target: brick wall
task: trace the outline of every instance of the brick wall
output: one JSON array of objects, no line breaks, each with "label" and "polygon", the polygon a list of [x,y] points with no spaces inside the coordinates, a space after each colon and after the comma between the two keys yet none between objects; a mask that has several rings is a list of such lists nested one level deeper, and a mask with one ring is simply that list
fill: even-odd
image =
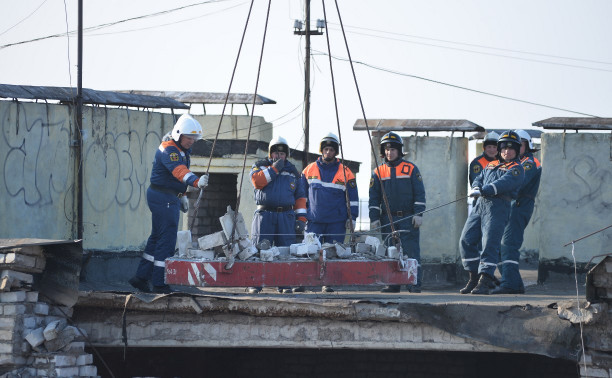
[{"label": "brick wall", "polygon": [[[196,241],[199,237],[223,230],[218,218],[225,214],[228,205],[235,209],[237,198],[237,174],[228,174],[212,173],[210,175],[209,184],[204,191],[192,232],[192,240]],[[189,227],[193,220],[193,216],[195,209],[195,205],[198,195],[198,191],[193,192],[188,192],[188,197],[190,201],[189,222]]]}]

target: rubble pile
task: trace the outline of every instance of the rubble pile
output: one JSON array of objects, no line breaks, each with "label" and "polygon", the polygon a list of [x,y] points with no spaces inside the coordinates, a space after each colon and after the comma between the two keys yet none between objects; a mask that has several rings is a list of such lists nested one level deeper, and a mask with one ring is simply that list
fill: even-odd
[{"label": "rubble pile", "polygon": [[[371,259],[376,260],[388,258],[399,259],[399,253],[395,247],[387,247],[376,237],[368,235],[358,235],[353,246],[339,243],[326,243],[322,244],[314,233],[305,233],[303,242],[293,244],[287,247],[271,246],[270,241],[264,239],[258,245],[254,245],[250,239],[242,214],[236,214],[228,205],[226,214],[219,218],[223,231],[218,232],[201,237],[191,245],[195,248],[180,248],[176,257],[199,260],[222,260],[236,258],[243,261],[264,261],[269,262],[277,260],[300,259],[319,259],[319,251],[324,254],[324,259]],[[180,233],[190,233],[188,231],[179,231],[179,241],[186,236]],[[236,230],[232,232],[235,215],[236,217]],[[192,243],[189,234],[188,243]],[[233,239],[235,243],[229,243]]]},{"label": "rubble pile", "polygon": [[0,250],[0,370],[4,372],[3,377],[34,377],[43,376],[66,377],[81,376],[85,377],[97,376],[97,368],[93,364],[93,355],[85,353],[84,333],[75,327],[68,325],[67,318],[72,317],[72,308],[52,305],[39,300],[39,293],[31,290],[35,274],[41,273],[46,265],[42,246],[24,246],[24,247]]}]

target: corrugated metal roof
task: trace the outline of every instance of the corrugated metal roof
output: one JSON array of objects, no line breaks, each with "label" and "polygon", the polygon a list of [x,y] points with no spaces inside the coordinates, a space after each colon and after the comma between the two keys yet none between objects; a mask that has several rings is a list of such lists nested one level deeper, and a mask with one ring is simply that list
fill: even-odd
[{"label": "corrugated metal roof", "polygon": [[535,122],[531,125],[541,127],[545,129],[560,129],[583,130],[612,130],[612,118],[580,117],[555,117]]},{"label": "corrugated metal roof", "polygon": [[[116,92],[154,96],[160,96],[174,99],[183,103],[200,104],[225,104],[226,93],[204,92],[191,92],[169,91],[155,91],[133,90],[125,91],[121,90]],[[228,99],[228,104],[253,104],[253,94],[237,93],[230,93]],[[269,104],[276,104],[276,101],[257,94],[255,103],[258,105]]]},{"label": "corrugated metal roof", "polygon": [[[487,129],[486,131],[477,133],[469,137],[470,140],[483,139],[487,133],[491,132],[492,131],[502,135],[500,134],[504,132],[509,130],[507,129]],[[540,130],[528,129],[522,129],[525,131],[533,138],[541,138],[541,134],[544,133]]]},{"label": "corrugated metal roof", "polygon": [[[467,120],[451,119],[368,119],[368,125],[371,131],[409,131],[422,132],[445,131],[485,131],[485,128]],[[366,130],[364,119],[358,119],[353,126],[353,130]]]},{"label": "corrugated metal roof", "polygon": [[[83,88],[83,104],[90,104],[139,107],[146,108],[162,108],[189,109],[189,106],[170,98],[105,91],[99,91],[86,88]],[[55,100],[66,103],[75,101],[77,88],[63,87],[32,86],[20,85],[0,84],[0,97],[20,99],[43,100]]]}]

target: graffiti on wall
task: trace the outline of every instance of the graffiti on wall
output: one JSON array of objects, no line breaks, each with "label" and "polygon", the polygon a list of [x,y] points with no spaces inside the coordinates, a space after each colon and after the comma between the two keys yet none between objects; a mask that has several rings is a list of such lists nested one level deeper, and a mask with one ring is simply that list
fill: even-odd
[{"label": "graffiti on wall", "polygon": [[11,103],[5,102],[0,108],[0,127],[2,131],[2,137],[0,141],[0,149],[3,161],[3,178],[4,190],[7,195],[29,207],[38,207],[53,206],[58,194],[66,192],[71,185],[70,168],[71,161],[69,145],[70,141],[70,128],[68,112],[63,118],[53,117],[55,113],[50,110],[48,105],[42,105],[35,107],[20,103]]}]

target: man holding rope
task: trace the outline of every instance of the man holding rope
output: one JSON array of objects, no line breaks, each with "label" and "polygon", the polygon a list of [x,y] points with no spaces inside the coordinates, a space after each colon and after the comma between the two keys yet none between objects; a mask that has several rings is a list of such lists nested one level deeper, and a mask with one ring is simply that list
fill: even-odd
[{"label": "man holding rope", "polygon": [[[422,177],[416,165],[403,159],[403,142],[401,137],[392,131],[382,137],[380,144],[380,153],[385,162],[375,169],[370,182],[369,199],[369,207],[370,229],[375,230],[381,228],[382,235],[389,235],[392,229],[389,222],[393,221],[395,230],[399,233],[400,244],[404,255],[417,260],[418,266],[416,285],[410,286],[409,291],[415,293],[421,293],[422,270],[420,260],[419,228],[422,224],[422,212],[426,209],[425,191]],[[382,293],[399,293],[402,285],[389,285],[382,289]],[[391,214],[387,214],[387,209],[382,205],[383,199],[381,188],[381,181],[387,197]],[[395,237],[393,234],[389,239],[390,244]]]}]

